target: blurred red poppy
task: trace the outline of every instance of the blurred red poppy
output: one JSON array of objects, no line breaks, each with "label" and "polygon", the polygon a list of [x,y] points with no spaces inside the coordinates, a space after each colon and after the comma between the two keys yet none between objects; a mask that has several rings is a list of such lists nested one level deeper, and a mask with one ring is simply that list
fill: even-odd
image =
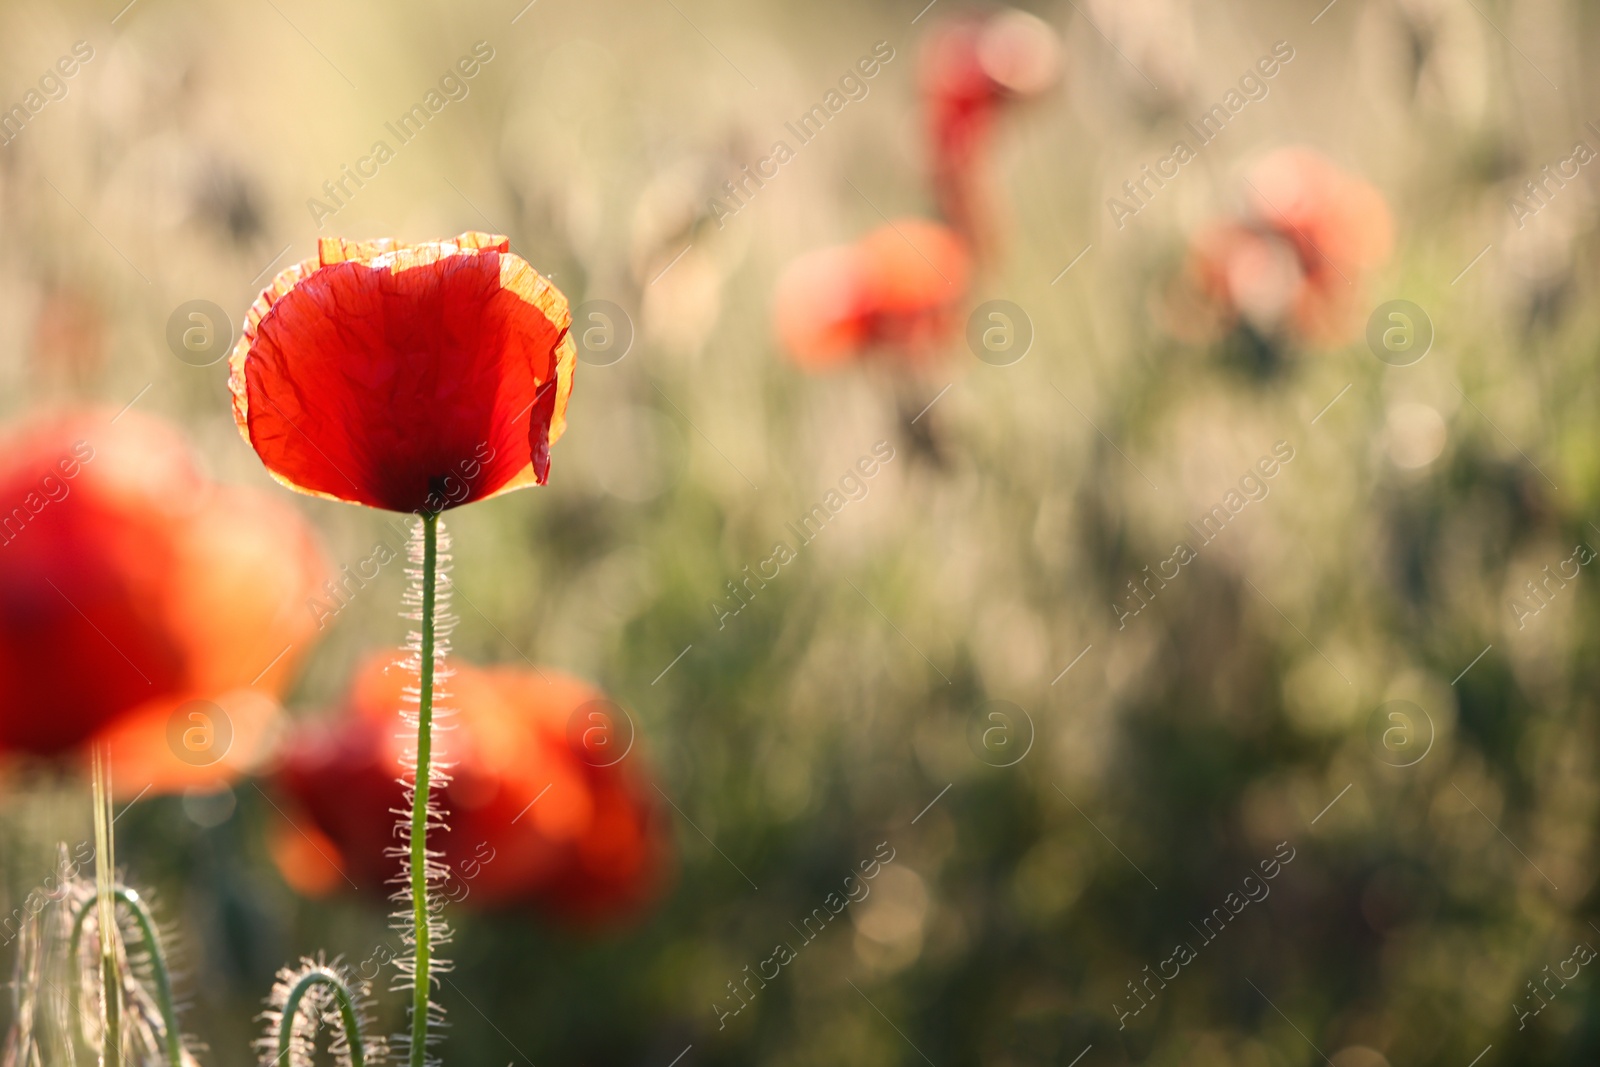
[{"label": "blurred red poppy", "polygon": [[255,303],[230,361],[230,386],[238,428],[279,482],[302,493],[398,511],[435,512],[547,480],[550,446],[563,432],[575,361],[567,300],[498,236],[468,232],[454,239],[414,245],[322,239],[318,255],[281,273]]},{"label": "blurred red poppy", "polygon": [[[450,833],[429,837],[452,876],[439,892],[447,899],[493,907],[532,904],[564,920],[588,924],[634,915],[660,893],[669,865],[668,831],[635,751],[613,751],[631,742],[631,728],[617,719],[621,711],[592,686],[555,672],[475,667],[453,660],[442,703],[457,710],[433,739],[436,764],[450,767],[451,782],[440,791]],[[290,741],[273,776],[290,819],[273,834],[272,853],[287,882],[306,895],[321,895],[346,884],[387,896],[400,865],[391,852],[396,810],[403,808],[400,778],[408,740],[396,735],[395,713],[416,677],[382,654],[369,659],[357,672],[340,717],[306,725]]]},{"label": "blurred red poppy", "polygon": [[[1249,208],[1239,217],[1217,221],[1199,231],[1192,240],[1186,276],[1186,303],[1178,317],[1211,317],[1227,327],[1241,318],[1265,336],[1286,333],[1307,344],[1330,346],[1345,342],[1360,329],[1364,279],[1390,255],[1393,241],[1392,220],[1384,199],[1370,183],[1343,170],[1308,148],[1286,148],[1269,155],[1248,172],[1245,188]],[[1194,324],[1180,322],[1180,333]]]},{"label": "blurred red poppy", "polygon": [[111,745],[114,785],[123,793],[219,783],[237,775],[252,761],[280,694],[317,627],[305,603],[329,570],[313,534],[296,512],[259,491],[215,485],[199,474],[184,440],[169,426],[135,413],[95,410],[52,416],[12,430],[0,447],[0,666],[9,694],[0,713],[0,750],[60,757],[96,740]]},{"label": "blurred red poppy", "polygon": [[1010,9],[948,20],[932,31],[922,56],[921,88],[932,144],[932,181],[941,212],[949,224],[907,217],[874,230],[854,244],[815,251],[795,260],[779,279],[775,296],[775,326],[781,342],[800,366],[815,370],[825,369],[873,352],[891,354],[912,365],[924,364],[959,334],[973,265],[993,244],[984,167],[994,120],[1004,103],[1043,93],[1059,77],[1059,42],[1051,28],[1033,15]]},{"label": "blurred red poppy", "polygon": [[778,280],[775,296],[775,322],[780,339],[798,363],[809,369],[824,369],[872,351],[891,353],[913,363],[923,362],[959,334],[971,270],[970,257],[961,239],[947,227],[921,219],[903,218],[874,230],[852,245],[812,251],[793,262]]},{"label": "blurred red poppy", "polygon": [[1054,31],[1037,17],[1019,10],[955,16],[935,26],[923,48],[921,60],[921,89],[931,143],[933,185],[941,213],[980,255],[992,246],[994,233],[983,206],[995,200],[988,192],[985,168],[994,124],[1005,104],[1040,95],[1056,83],[1060,72],[1060,43]]}]

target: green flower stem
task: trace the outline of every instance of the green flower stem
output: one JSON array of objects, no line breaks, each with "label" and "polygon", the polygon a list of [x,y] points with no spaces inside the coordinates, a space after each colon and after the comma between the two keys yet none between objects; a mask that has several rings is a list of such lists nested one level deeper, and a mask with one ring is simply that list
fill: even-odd
[{"label": "green flower stem", "polygon": [[[170,1067],[182,1067],[181,1042],[179,1036],[169,973],[153,919],[142,897],[134,889],[118,886],[112,890],[112,897],[131,911],[139,928],[144,945],[150,956],[156,1001],[163,1019],[166,1059]],[[84,902],[75,915],[70,940],[69,956],[76,967],[85,921],[98,902],[95,898]],[[83,1018],[79,1008],[81,981],[74,979],[69,989],[72,1010],[79,1022],[80,1039],[89,1046],[88,1036],[83,1031]]]},{"label": "green flower stem", "polygon": [[316,985],[325,985],[332,989],[338,1004],[349,1053],[351,1067],[364,1067],[365,1061],[364,1041],[352,994],[336,973],[327,968],[318,968],[301,975],[288,992],[282,1012],[278,1036],[279,1060],[283,1058],[285,1050],[291,1049],[294,1025],[300,1002]]},{"label": "green flower stem", "polygon": [[412,1010],[410,1060],[411,1067],[424,1067],[429,1010],[431,951],[427,883],[427,825],[430,788],[431,734],[433,696],[437,567],[438,512],[423,514],[424,549],[419,706],[416,747],[416,767],[412,810],[410,867],[415,947],[414,997]]}]

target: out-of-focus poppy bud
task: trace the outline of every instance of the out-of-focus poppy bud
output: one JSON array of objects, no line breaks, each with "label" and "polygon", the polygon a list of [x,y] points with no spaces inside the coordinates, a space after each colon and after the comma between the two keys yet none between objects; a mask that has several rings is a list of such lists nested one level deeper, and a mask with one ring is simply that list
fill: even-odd
[{"label": "out-of-focus poppy bud", "polygon": [[968,292],[972,263],[962,240],[947,227],[921,219],[905,218],[874,230],[852,245],[819,250],[798,258],[779,279],[775,295],[775,322],[780,341],[800,365],[809,369],[824,369],[873,352],[889,354],[914,364],[925,362],[950,343],[962,327],[961,314]]},{"label": "out-of-focus poppy bud", "polygon": [[[1344,343],[1360,329],[1364,280],[1389,257],[1393,242],[1392,219],[1383,198],[1370,183],[1343,170],[1309,148],[1280,149],[1249,170],[1244,185],[1248,207],[1239,217],[1217,221],[1196,232],[1191,244],[1180,304],[1203,318],[1209,312],[1221,325],[1243,321],[1263,337],[1288,336],[1306,345],[1329,346]],[[1209,308],[1194,308],[1195,299]]]},{"label": "out-of-focus poppy bud", "polygon": [[957,17],[935,26],[923,48],[920,81],[931,146],[933,185],[941,213],[975,250],[986,252],[994,243],[987,205],[992,201],[985,169],[994,124],[1002,108],[1009,103],[1038,96],[1056,84],[1060,74],[1061,52],[1058,36],[1046,23],[1031,14],[1009,9],[992,13]]}]

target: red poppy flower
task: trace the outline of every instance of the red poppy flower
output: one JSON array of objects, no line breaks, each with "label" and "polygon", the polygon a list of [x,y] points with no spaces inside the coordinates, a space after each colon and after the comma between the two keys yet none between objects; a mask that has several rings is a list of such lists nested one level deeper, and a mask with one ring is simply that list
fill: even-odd
[{"label": "red poppy flower", "polygon": [[307,494],[398,511],[437,511],[547,480],[550,445],[562,434],[575,361],[567,299],[510,249],[505,237],[469,232],[455,239],[407,246],[393,241],[321,240],[318,255],[281,273],[255,303],[229,364],[234,413],[241,432],[279,482]]},{"label": "red poppy flower", "polygon": [[[0,675],[7,679],[8,697],[0,711],[0,749],[46,756],[65,755],[94,740],[111,745],[114,785],[123,793],[213,783],[236,776],[255,755],[256,744],[277,708],[274,701],[317,628],[304,603],[328,571],[314,536],[294,511],[259,491],[213,485],[198,472],[183,439],[171,427],[131,412],[86,411],[54,416],[10,431],[0,449],[0,644]],[[199,720],[178,711],[192,701]]]},{"label": "red poppy flower", "polygon": [[924,220],[906,217],[872,231],[853,245],[819,250],[798,258],[780,277],[775,294],[775,323],[781,341],[798,363],[810,369],[822,369],[874,350],[894,353],[912,362],[921,362],[948,343],[958,333],[971,270],[970,257],[961,239],[950,228]]},{"label": "red poppy flower", "polygon": [[[439,893],[447,899],[491,907],[533,904],[563,919],[589,924],[634,913],[659,894],[669,862],[665,825],[635,753],[610,752],[629,731],[621,723],[592,730],[586,707],[615,719],[617,711],[596,688],[557,673],[504,668],[485,669],[453,661],[444,704],[458,710],[434,736],[435,765],[450,767],[451,780],[438,797],[451,831],[429,837],[452,876]],[[274,781],[287,798],[290,820],[275,832],[271,851],[286,880],[301,892],[317,896],[351,883],[362,891],[387,896],[398,864],[391,854],[396,810],[403,807],[399,779],[408,740],[395,735],[395,710],[416,678],[386,656],[375,656],[358,671],[340,718],[306,725],[287,745]]]},{"label": "red poppy flower", "polygon": [[938,24],[923,47],[920,79],[931,144],[933,183],[941,213],[978,251],[988,249],[993,241],[984,205],[994,199],[987,194],[985,169],[994,125],[1005,104],[1040,95],[1057,82],[1060,69],[1060,45],[1056,34],[1040,19],[1022,11],[1004,10],[993,13],[961,16]]},{"label": "red poppy flower", "polygon": [[1344,171],[1309,149],[1289,147],[1267,156],[1249,172],[1245,188],[1249,205],[1240,218],[1221,220],[1201,230],[1192,241],[1187,271],[1187,287],[1208,309],[1195,309],[1228,322],[1241,318],[1265,335],[1286,332],[1309,344],[1338,345],[1360,328],[1364,278],[1387,259],[1393,245],[1392,219],[1381,194],[1368,182]]}]

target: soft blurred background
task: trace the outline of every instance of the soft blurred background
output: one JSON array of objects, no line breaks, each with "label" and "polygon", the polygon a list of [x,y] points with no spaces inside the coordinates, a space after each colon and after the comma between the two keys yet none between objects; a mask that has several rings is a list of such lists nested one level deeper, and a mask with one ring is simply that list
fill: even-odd
[{"label": "soft blurred background", "polygon": [[[1600,546],[1594,285],[1595,10],[1569,0],[1345,0],[1284,3],[1085,0],[1025,5],[1059,38],[1058,75],[995,117],[977,191],[991,220],[954,322],[917,345],[813,371],[788,358],[773,329],[773,287],[789,263],[900,218],[952,213],[929,152],[924,45],[968,9],[951,0],[788,5],[700,0],[426,4],[70,2],[0,10],[0,107],[20,104],[80,41],[93,53],[0,151],[0,404],[9,425],[85,405],[176,425],[210,481],[258,489],[314,526],[332,568],[358,566],[391,531],[384,515],[279,490],[233,427],[224,364],[176,357],[168,323],[191,300],[224,308],[235,333],[260,286],[329,235],[431,239],[474,229],[501,233],[575,303],[610,301],[579,374],[549,485],[453,512],[458,656],[477,665],[562,671],[626,708],[638,733],[628,761],[672,841],[645,904],[572,921],[573,899],[451,906],[448,1062],[668,1064],[1592,1064],[1600,1052],[1600,979],[1573,947],[1600,944],[1596,694],[1600,580],[1577,547]],[[305,722],[340,715],[359,663],[402,644],[402,564],[388,565],[316,634],[314,609],[286,593],[304,637],[252,775],[122,798],[116,858],[170,929],[202,1062],[244,1064],[275,968],[320,949],[358,964],[392,941],[383,901],[318,877],[282,842],[300,815],[275,768]],[[53,869],[55,842],[90,840],[89,792],[76,761],[13,757],[0,776],[0,914],[12,914]],[[1124,191],[1283,42],[1293,55],[1144,205]],[[739,612],[732,593],[880,441],[893,456]],[[1363,189],[1313,218],[1278,204],[1271,152],[1304,146]],[[788,129],[882,41],[894,57],[803,147]],[[977,358],[966,316],[992,299],[1033,337],[1023,357]],[[1422,357],[1367,342],[1368,315],[1398,299],[1432,322]],[[387,130],[481,42],[478,70],[407,144]],[[807,942],[799,925],[867,861],[893,853],[864,896]],[[709,202],[782,139],[795,155],[734,213]],[[330,214],[310,207],[381,139],[395,152]],[[88,667],[65,655],[7,659],[32,694]],[[1299,286],[1340,294],[1314,330],[1287,310]],[[1237,906],[1247,875],[1288,854],[1263,902]],[[1232,516],[1211,545],[1188,529],[1217,504]],[[748,981],[783,941],[799,952],[770,982]],[[400,1029],[402,996],[380,993],[379,1030]],[[1199,927],[1217,908],[1239,913],[1212,942]],[[214,602],[215,633],[244,627]],[[1255,478],[1281,441],[1293,458]],[[43,714],[10,694],[4,716]]]}]

